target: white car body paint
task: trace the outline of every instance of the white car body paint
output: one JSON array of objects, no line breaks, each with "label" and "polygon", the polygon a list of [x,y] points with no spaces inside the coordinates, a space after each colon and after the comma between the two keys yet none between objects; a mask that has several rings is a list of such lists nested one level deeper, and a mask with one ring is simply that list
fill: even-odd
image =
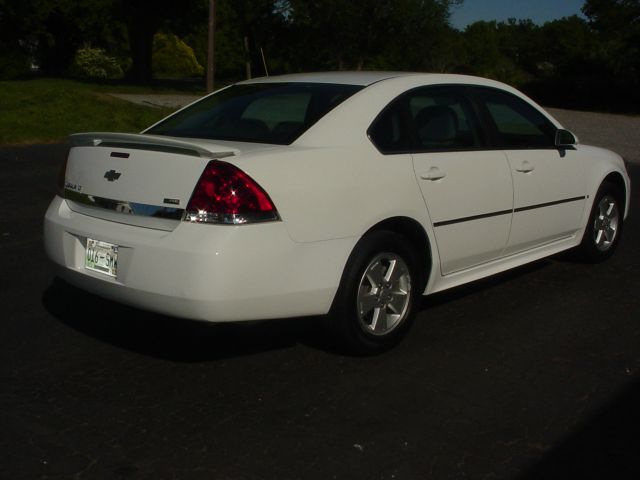
[{"label": "white car body paint", "polygon": [[[473,77],[453,75],[362,72],[273,76],[240,83],[306,82],[368,85],[330,111],[289,146],[143,135],[87,134],[83,137],[125,142],[144,142],[196,150],[200,155],[88,145],[71,148],[65,182],[91,195],[160,207],[166,198],[176,200],[184,208],[206,163],[219,155],[248,174],[270,195],[282,221],[233,226],[194,224],[179,220],[130,215],[90,207],[56,196],[47,211],[44,225],[46,250],[61,277],[83,289],[126,304],[179,317],[218,322],[319,315],[329,312],[347,261],[359,239],[380,222],[399,217],[411,219],[421,225],[429,241],[430,262],[425,294],[444,290],[566,250],[580,244],[594,196],[606,175],[617,173],[625,180],[628,212],[630,184],[622,159],[612,152],[579,144],[562,157],[558,150],[495,150],[470,152],[381,154],[366,134],[370,125],[387,104],[408,90],[429,85],[479,85],[505,90],[530,103],[559,129],[559,122],[521,93],[499,82]],[[119,245],[118,274],[115,279],[83,268],[87,237]],[[521,208],[512,213],[434,227],[442,222]],[[574,197],[585,197],[580,201],[527,210],[529,206]],[[116,182],[106,182],[103,177],[111,169],[123,176]],[[109,157],[113,150],[130,153],[130,159]],[[426,178],[433,174],[446,173],[443,178]],[[535,167],[529,172],[519,172],[526,165]]]},{"label": "white car body paint", "polygon": [[[420,184],[433,225],[447,220],[479,216],[488,212],[511,211],[513,204],[513,189],[510,170],[505,154],[501,151],[473,152],[422,153],[413,155],[416,176]],[[440,256],[441,273],[444,275],[493,260],[501,256],[507,244],[511,222],[510,214],[439,226],[435,231],[436,242]]]}]

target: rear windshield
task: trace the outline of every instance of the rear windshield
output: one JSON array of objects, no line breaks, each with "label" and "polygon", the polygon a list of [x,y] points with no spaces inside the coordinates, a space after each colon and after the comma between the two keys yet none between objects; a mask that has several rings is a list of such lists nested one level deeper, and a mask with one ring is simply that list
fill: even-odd
[{"label": "rear windshield", "polygon": [[264,83],[232,86],[206,98],[170,117],[145,132],[149,134],[208,139],[277,144],[290,144],[328,112],[363,87],[351,85],[307,83]]}]

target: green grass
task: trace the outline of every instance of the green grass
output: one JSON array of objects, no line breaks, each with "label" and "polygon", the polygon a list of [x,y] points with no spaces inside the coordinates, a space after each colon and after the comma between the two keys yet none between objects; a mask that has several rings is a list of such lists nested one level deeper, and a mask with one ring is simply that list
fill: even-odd
[{"label": "green grass", "polygon": [[186,93],[168,89],[154,89],[134,86],[100,85],[60,79],[37,79],[25,81],[0,81],[0,144],[40,143],[62,141],[71,133],[94,131],[138,132],[171,113],[172,109],[141,106],[108,96],[109,93]]}]

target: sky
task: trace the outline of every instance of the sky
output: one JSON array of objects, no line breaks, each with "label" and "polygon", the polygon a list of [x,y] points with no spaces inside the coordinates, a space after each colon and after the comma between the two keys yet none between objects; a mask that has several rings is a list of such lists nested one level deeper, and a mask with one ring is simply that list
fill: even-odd
[{"label": "sky", "polygon": [[494,20],[503,21],[509,18],[524,19],[528,18],[539,24],[543,24],[547,21],[577,14],[581,14],[580,10],[585,0],[464,0],[463,6],[453,8],[451,22],[454,27],[462,30],[469,24],[479,20]]}]

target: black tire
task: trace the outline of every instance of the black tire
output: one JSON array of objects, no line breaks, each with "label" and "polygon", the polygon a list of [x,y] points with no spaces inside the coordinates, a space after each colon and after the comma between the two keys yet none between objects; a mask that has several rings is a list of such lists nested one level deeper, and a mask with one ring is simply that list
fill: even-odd
[{"label": "black tire", "polygon": [[[620,240],[623,227],[624,205],[624,194],[617,185],[605,181],[600,187],[594,199],[589,217],[581,243],[577,250],[581,259],[590,263],[596,263],[606,260],[615,252]],[[607,210],[612,213],[606,214]]]},{"label": "black tire", "polygon": [[410,328],[419,305],[423,287],[415,247],[404,236],[388,231],[374,231],[363,237],[357,244],[348,260],[328,319],[329,325],[341,344],[349,353],[361,355],[377,353],[391,348],[401,340]]}]

